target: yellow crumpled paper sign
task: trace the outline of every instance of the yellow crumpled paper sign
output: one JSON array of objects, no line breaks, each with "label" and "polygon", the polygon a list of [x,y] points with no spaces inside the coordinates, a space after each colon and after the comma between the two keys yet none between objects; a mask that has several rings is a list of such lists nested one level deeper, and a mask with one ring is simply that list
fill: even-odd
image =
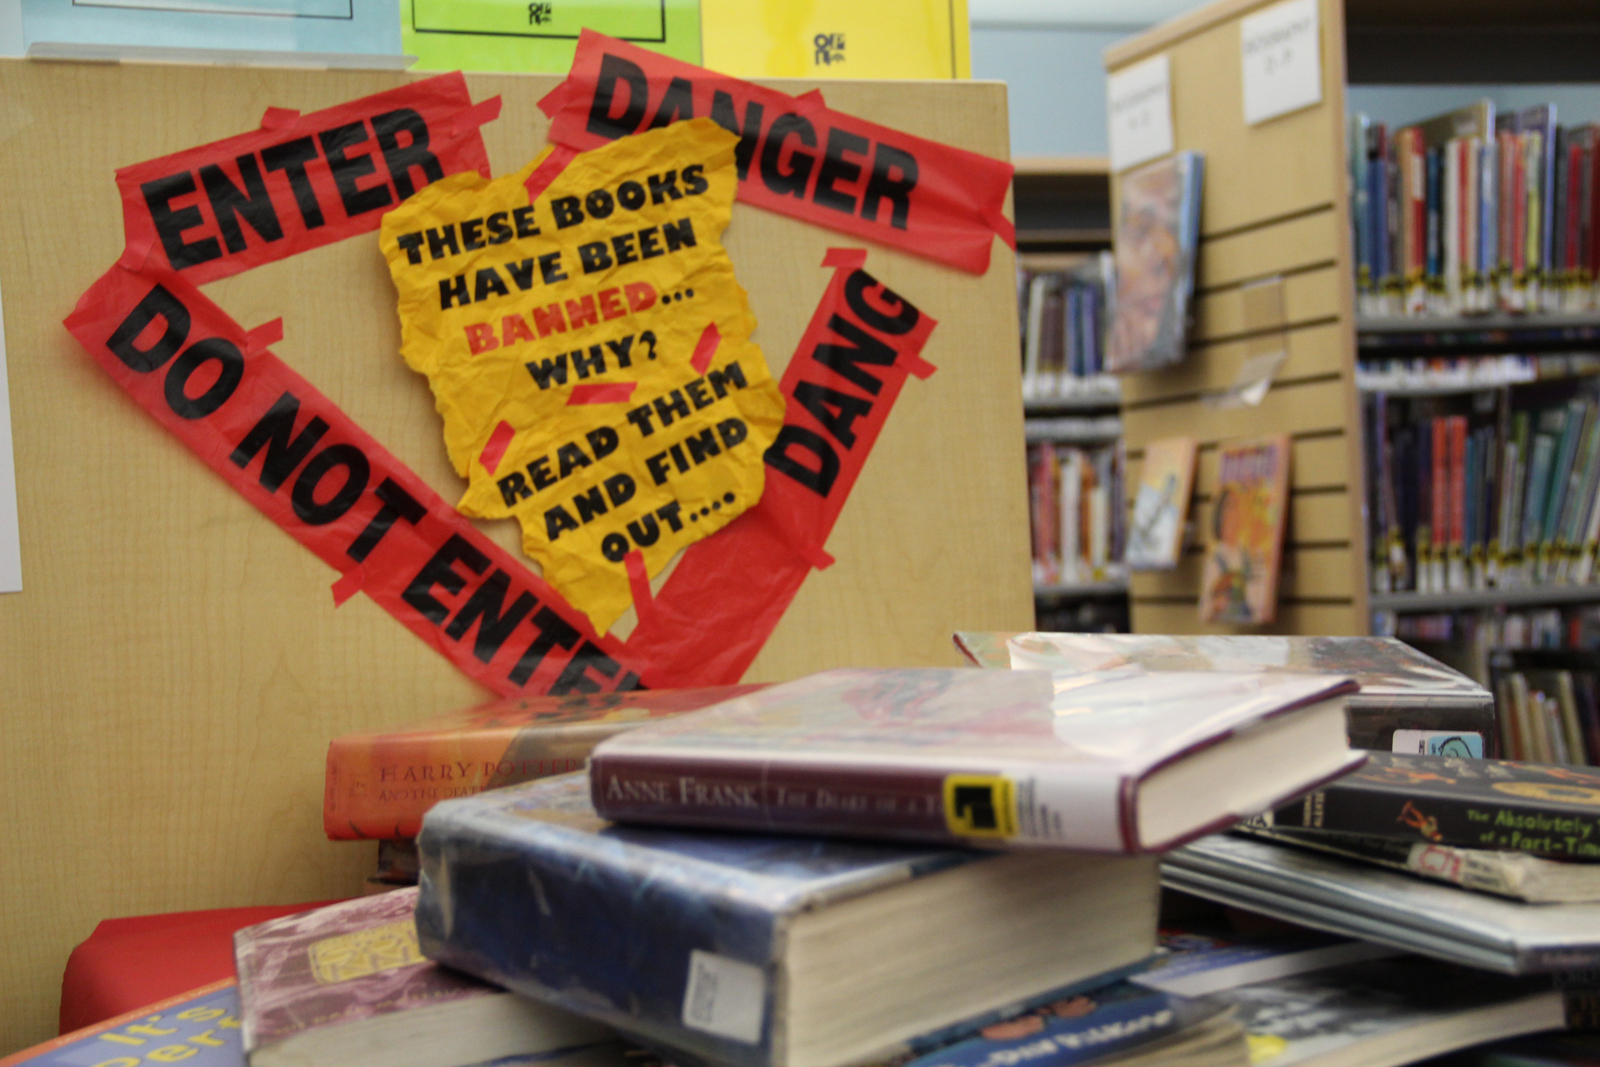
[{"label": "yellow crumpled paper sign", "polygon": [[549,148],[520,172],[490,181],[471,171],[437,180],[384,217],[380,241],[398,291],[404,360],[430,380],[450,459],[469,485],[457,507],[469,517],[518,517],[525,553],[540,565],[546,578],[604,633],[633,602],[630,569],[639,583],[658,574],[680,549],[720,529],[759,500],[764,484],[763,454],[781,426],[785,402],[751,334],[756,323],[720,238],[729,221],[736,188],[735,136],[699,118],[629,137],[574,157],[531,203],[526,183],[552,157]]}]

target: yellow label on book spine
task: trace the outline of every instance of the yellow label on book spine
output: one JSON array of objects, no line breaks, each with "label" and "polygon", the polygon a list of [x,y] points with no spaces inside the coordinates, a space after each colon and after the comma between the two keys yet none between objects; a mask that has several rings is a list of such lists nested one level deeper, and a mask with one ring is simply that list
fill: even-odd
[{"label": "yellow label on book spine", "polygon": [[950,832],[958,836],[1000,839],[1015,837],[1018,824],[1014,783],[1003,775],[954,774],[946,777],[943,790],[946,825]]}]

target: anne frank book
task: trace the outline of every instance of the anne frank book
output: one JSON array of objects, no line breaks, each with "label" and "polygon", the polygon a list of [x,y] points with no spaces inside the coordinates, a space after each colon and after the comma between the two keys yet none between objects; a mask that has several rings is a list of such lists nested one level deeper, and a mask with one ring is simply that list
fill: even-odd
[{"label": "anne frank book", "polygon": [[1021,1007],[1061,1000],[1140,966],[1154,949],[1157,891],[1155,866],[1150,859],[1052,851],[988,852],[808,838],[698,832],[607,824],[592,808],[587,778],[578,773],[440,803],[427,814],[419,841],[422,869],[416,919],[421,946],[430,958],[547,1003],[591,1016],[650,1046],[733,1067],[839,1067],[943,1047],[965,1032],[998,1022]]},{"label": "anne frank book", "polygon": [[1263,820],[1274,828],[1359,834],[1466,847],[1517,851],[1569,860],[1600,861],[1600,769],[1439,756],[1374,753],[1364,768],[1275,810]]},{"label": "anne frank book", "polygon": [[1018,845],[1133,853],[1159,851],[1300,794],[1362,762],[1346,745],[1343,704],[1354,682],[1324,675],[1116,671],[1066,675],[1042,671],[852,669],[823,672],[621,735],[598,746],[589,766],[595,806],[608,819],[664,824],[1001,846]]},{"label": "anne frank book", "polygon": [[348,901],[239,930],[235,935],[235,954],[242,1011],[242,1043],[251,1067],[337,1067],[370,1062],[392,1067],[456,1067],[537,1052],[555,1058],[615,1042],[615,1034],[589,1020],[525,999],[433,963],[420,953],[413,915],[418,891],[413,888]]},{"label": "anne frank book", "polygon": [[423,813],[439,800],[581,769],[592,747],[601,740],[653,718],[699,708],[753,690],[757,686],[730,686],[701,689],[638,691],[592,695],[512,697],[398,727],[339,736],[329,744],[326,764],[324,827],[329,839],[409,839],[419,832]]},{"label": "anne frank book", "polygon": [[1346,700],[1350,744],[1357,748],[1474,756],[1499,755],[1494,696],[1480,684],[1395,638],[1356,636],[1192,635],[1053,633],[1004,633],[961,631],[953,635],[957,648],[977,666],[1078,672],[1135,666],[1152,671],[1187,670],[1324,673],[1353,677],[1360,688]]}]

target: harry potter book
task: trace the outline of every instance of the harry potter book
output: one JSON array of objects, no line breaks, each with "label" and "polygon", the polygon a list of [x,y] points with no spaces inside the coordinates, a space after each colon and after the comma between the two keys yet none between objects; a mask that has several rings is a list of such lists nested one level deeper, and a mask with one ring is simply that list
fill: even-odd
[{"label": "harry potter book", "polygon": [[596,808],[607,818],[660,824],[988,845],[1019,845],[1134,853],[1158,851],[1267,808],[1341,774],[1363,758],[1346,747],[1343,698],[1355,685],[1343,676],[1115,671],[1071,675],[1026,671],[856,669],[824,672],[615,737],[595,749],[590,774]]},{"label": "harry potter book", "polygon": [[651,719],[691,710],[752,691],[759,686],[729,686],[703,689],[639,691],[591,695],[512,697],[403,726],[340,736],[331,743],[327,754],[324,811],[324,830],[331,839],[407,839],[418,834],[423,814],[439,800],[580,769],[597,742]]}]

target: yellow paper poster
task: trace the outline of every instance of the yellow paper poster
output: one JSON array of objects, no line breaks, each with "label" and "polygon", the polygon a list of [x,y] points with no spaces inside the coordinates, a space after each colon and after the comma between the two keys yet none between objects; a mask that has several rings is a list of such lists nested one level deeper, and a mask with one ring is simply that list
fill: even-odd
[{"label": "yellow paper poster", "polygon": [[720,238],[730,218],[736,183],[735,136],[699,118],[627,138],[572,158],[530,203],[528,180],[537,188],[562,161],[548,149],[521,171],[489,182],[474,172],[452,175],[427,187],[383,218],[381,241],[399,296],[403,357],[430,380],[451,460],[469,485],[458,506],[471,517],[520,519],[524,551],[542,567],[545,577],[604,633],[632,603],[632,583],[656,575],[679,550],[721,528],[759,500],[763,487],[763,455],[781,424],[785,403],[758,347],[749,340],[756,323]]},{"label": "yellow paper poster", "polygon": [[968,0],[877,0],[871,4],[852,0],[700,0],[703,65],[718,72],[744,78],[773,77],[927,79],[970,78]]}]

